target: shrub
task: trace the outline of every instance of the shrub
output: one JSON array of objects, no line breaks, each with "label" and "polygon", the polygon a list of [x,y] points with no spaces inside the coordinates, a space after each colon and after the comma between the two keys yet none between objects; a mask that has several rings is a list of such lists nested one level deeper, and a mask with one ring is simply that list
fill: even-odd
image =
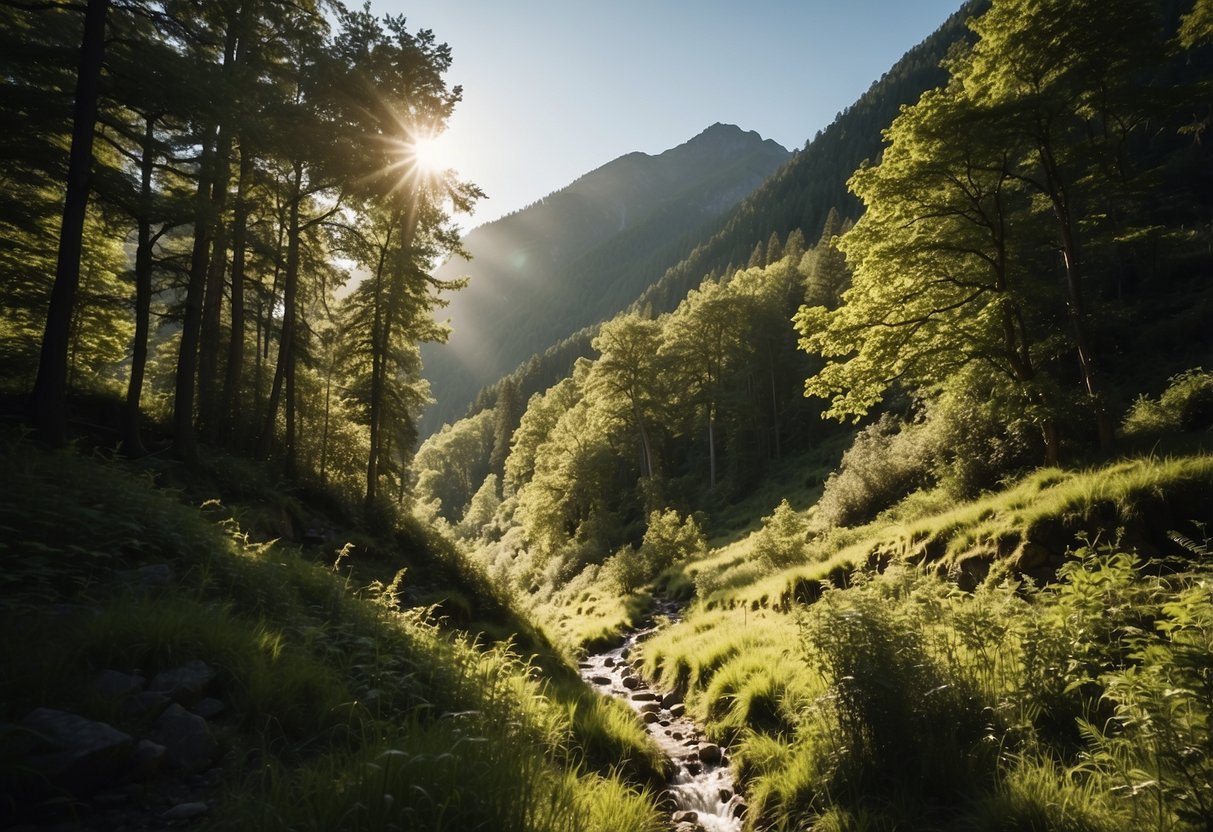
[{"label": "shrub", "polygon": [[1143,395],[1138,397],[1130,409],[1124,421],[1123,432],[1128,437],[1152,437],[1167,433],[1196,431],[1210,428],[1213,424],[1213,374],[1197,367],[1172,377],[1157,401]]},{"label": "shrub", "polygon": [[840,468],[827,479],[818,507],[818,516],[829,526],[851,526],[867,521],[899,499],[930,482],[930,450],[924,440],[926,436],[919,426],[906,424],[891,414],[885,414],[858,434],[849,450],[844,454]]},{"label": "shrub", "polygon": [[807,524],[784,498],[772,514],[764,518],[762,528],[754,535],[753,548],[765,565],[773,569],[783,568],[804,560],[807,535]]}]

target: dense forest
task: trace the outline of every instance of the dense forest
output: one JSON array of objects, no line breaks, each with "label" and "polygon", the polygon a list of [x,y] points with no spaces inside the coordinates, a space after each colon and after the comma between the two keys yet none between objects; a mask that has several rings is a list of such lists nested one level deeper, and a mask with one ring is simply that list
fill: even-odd
[{"label": "dense forest", "polygon": [[995,0],[967,4],[746,198],[707,222],[662,203],[642,230],[580,255],[587,275],[654,273],[645,291],[577,312],[557,297],[552,333],[589,325],[484,390],[468,415],[419,442],[428,392],[420,345],[448,337],[434,317],[462,283],[437,267],[465,253],[453,219],[484,195],[425,153],[463,98],[446,80],[453,54],[436,34],[371,10],[291,0],[93,0],[75,5],[0,1],[0,104],[9,127],[0,138],[0,449],[6,474],[0,484],[0,819],[19,828],[149,828],[621,830],[1203,830],[1213,825],[1213,455],[1213,150],[1213,4],[1207,0]]},{"label": "dense forest", "polygon": [[527,208],[469,232],[465,241],[470,260],[454,256],[435,273],[439,279],[468,278],[468,287],[456,295],[446,312],[454,329],[449,343],[428,345],[421,350],[436,405],[425,413],[422,436],[463,415],[476,392],[550,344],[620,312],[667,269],[685,256],[713,225],[789,157],[778,143],[718,122],[679,146],[653,156],[636,152],[617,158]]}]

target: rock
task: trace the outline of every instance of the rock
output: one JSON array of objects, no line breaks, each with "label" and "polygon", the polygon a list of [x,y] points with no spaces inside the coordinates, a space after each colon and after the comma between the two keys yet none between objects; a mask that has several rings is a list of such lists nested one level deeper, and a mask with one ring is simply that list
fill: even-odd
[{"label": "rock", "polygon": [[602,686],[607,686],[611,684],[612,680],[606,676],[599,675],[591,677],[591,683]]},{"label": "rock", "polygon": [[638,702],[656,701],[660,698],[657,695],[650,692],[639,692],[637,693],[633,693],[631,697],[632,700]]},{"label": "rock", "polygon": [[23,726],[36,733],[44,742],[41,750],[24,761],[25,766],[40,777],[78,797],[88,796],[102,786],[119,780],[127,771],[134,744],[132,737],[107,724],[49,708],[37,708],[23,719]]},{"label": "rock", "polygon": [[139,741],[134,750],[132,757],[131,775],[134,780],[141,781],[151,780],[158,774],[165,757],[166,750],[164,746],[146,739]]},{"label": "rock", "polygon": [[1051,554],[1047,548],[1035,542],[1028,541],[1023,544],[1017,560],[1017,567],[1021,570],[1026,571],[1044,565],[1050,560]]},{"label": "rock", "polygon": [[171,586],[175,579],[172,567],[166,563],[158,564],[151,564],[135,569],[121,571],[118,575],[123,581],[137,589],[146,591]]},{"label": "rock", "polygon": [[128,674],[113,670],[104,670],[92,679],[91,686],[97,692],[105,696],[117,699],[141,691],[146,684],[146,679],[138,674]]},{"label": "rock", "polygon": [[699,762],[684,762],[684,766],[690,776],[698,776],[702,771],[702,766]]},{"label": "rock", "polygon": [[153,679],[150,686],[151,691],[164,693],[177,702],[187,703],[195,701],[203,696],[215,676],[214,672],[206,663],[199,660],[193,660],[174,670],[158,673]]},{"label": "rock", "polygon": [[603,666],[607,668],[611,668],[615,666],[615,661],[613,657],[607,656],[603,662]]},{"label": "rock", "polygon": [[594,666],[590,662],[582,661],[578,663],[579,669],[586,670],[590,669]]},{"label": "rock", "polygon": [[722,758],[722,753],[719,746],[711,743],[706,743],[699,748],[698,755],[700,760],[704,763],[710,765],[714,765],[719,764]]},{"label": "rock", "polygon": [[630,652],[630,648],[623,648],[620,653],[620,658],[624,660],[628,659]]},{"label": "rock", "polygon": [[677,703],[670,707],[670,713],[675,718],[680,718],[685,715],[686,710],[685,705],[681,703]]},{"label": "rock", "polygon": [[660,709],[659,703],[653,702],[645,702],[639,706],[638,711],[642,714],[656,714]]},{"label": "rock", "polygon": [[669,720],[665,719],[661,719],[657,722],[664,728],[668,727],[671,724]]},{"label": "rock", "polygon": [[172,701],[168,696],[163,693],[152,691],[142,691],[124,699],[121,704],[121,710],[126,715],[151,719],[159,715]]},{"label": "rock", "polygon": [[642,685],[641,684],[640,680],[634,676],[626,676],[621,681],[622,685],[629,690],[634,690]]},{"label": "rock", "polygon": [[681,703],[682,699],[677,693],[670,693],[661,698],[662,708],[671,709],[677,704]]},{"label": "rock", "polygon": [[645,712],[642,716],[643,722],[646,724],[652,724],[658,721],[658,717],[656,713],[652,712]]},{"label": "rock", "polygon": [[187,711],[178,704],[172,704],[156,721],[155,726],[166,749],[165,762],[171,767],[191,774],[207,769],[218,754],[219,748],[203,718]]},{"label": "rock", "polygon": [[676,824],[684,823],[693,824],[698,823],[698,816],[697,812],[690,810],[676,812],[672,817],[672,821]]},{"label": "rock", "polygon": [[226,710],[226,706],[222,701],[212,697],[208,697],[201,700],[192,707],[191,711],[207,720],[213,719],[221,714]]},{"label": "rock", "polygon": [[736,796],[733,803],[731,811],[734,818],[742,818],[747,809],[747,804],[744,798],[740,796]]},{"label": "rock", "polygon": [[733,796],[732,789],[722,788],[719,791],[718,796],[721,803],[727,803]]},{"label": "rock", "polygon": [[161,815],[162,819],[172,821],[186,821],[195,819],[203,816],[209,813],[209,806],[204,802],[198,801],[178,804],[167,810]]},{"label": "rock", "polygon": [[678,740],[683,740],[684,736],[681,732],[675,731],[670,734],[673,739]]}]

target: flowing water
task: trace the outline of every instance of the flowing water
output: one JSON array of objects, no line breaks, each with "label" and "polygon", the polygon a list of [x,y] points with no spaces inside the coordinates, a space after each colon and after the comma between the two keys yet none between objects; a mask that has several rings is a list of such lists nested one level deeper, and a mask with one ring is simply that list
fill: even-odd
[{"label": "flowing water", "polygon": [[[736,793],[736,788],[728,763],[727,751],[705,739],[699,727],[689,719],[679,696],[654,690],[637,674],[630,661],[637,644],[657,631],[657,624],[630,632],[621,646],[588,657],[580,666],[581,676],[598,690],[623,700],[636,710],[660,748],[678,767],[668,786],[668,793],[674,807],[671,816],[680,829],[694,829],[696,824],[707,832],[740,832],[744,799]],[[666,602],[658,605],[656,615],[676,621],[679,605]]]}]

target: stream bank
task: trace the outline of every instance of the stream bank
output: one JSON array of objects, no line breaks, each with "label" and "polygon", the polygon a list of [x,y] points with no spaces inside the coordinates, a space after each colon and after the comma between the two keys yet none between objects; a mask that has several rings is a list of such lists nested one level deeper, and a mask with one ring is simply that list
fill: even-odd
[{"label": "stream bank", "polygon": [[660,618],[674,624],[680,617],[681,604],[666,601],[657,603],[645,626],[631,631],[619,646],[589,656],[579,664],[581,677],[597,690],[626,702],[636,711],[649,733],[677,769],[669,781],[665,797],[677,832],[740,832],[745,806],[730,769],[727,750],[707,740],[701,728],[688,717],[681,695],[676,692],[661,692],[651,687],[637,671],[632,655],[638,645],[667,624],[658,624]]}]

